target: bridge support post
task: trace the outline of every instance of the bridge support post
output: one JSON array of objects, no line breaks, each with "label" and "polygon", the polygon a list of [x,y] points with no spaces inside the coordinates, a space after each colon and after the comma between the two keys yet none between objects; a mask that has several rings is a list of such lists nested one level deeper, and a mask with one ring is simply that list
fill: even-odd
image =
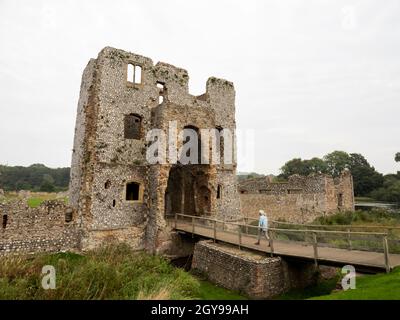
[{"label": "bridge support post", "polygon": [[243,226],[239,225],[239,230],[238,234],[239,240],[239,250],[241,250],[242,238],[242,227]]},{"label": "bridge support post", "polygon": [[193,218],[192,216],[192,238],[194,238],[195,228],[194,216]]},{"label": "bridge support post", "polygon": [[350,229],[347,229],[347,239],[349,247],[350,252],[352,249],[352,245],[351,236]]},{"label": "bridge support post", "polygon": [[389,273],[391,268],[390,267],[389,254],[389,250],[388,245],[387,236],[384,236],[383,239],[384,254],[385,262],[386,272]]},{"label": "bridge support post", "polygon": [[214,231],[214,241],[215,243],[217,239],[216,238],[216,220],[214,220],[214,229],[213,227]]},{"label": "bridge support post", "polygon": [[314,231],[313,234],[313,243],[314,255],[314,259],[315,267],[318,267],[318,250],[317,235]]},{"label": "bridge support post", "polygon": [[175,219],[174,217],[175,222],[174,220],[175,227],[175,231],[177,228],[177,221],[178,215],[179,214],[175,213]]}]

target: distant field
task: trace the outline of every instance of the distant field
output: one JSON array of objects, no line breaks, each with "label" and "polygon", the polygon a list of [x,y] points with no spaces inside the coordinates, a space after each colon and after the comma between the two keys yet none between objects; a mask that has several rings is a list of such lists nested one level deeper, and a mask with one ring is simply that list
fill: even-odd
[{"label": "distant field", "polygon": [[65,193],[57,193],[35,192],[29,192],[26,196],[22,196],[22,195],[15,192],[6,192],[4,196],[0,196],[0,203],[22,200],[26,201],[29,207],[34,208],[35,208],[41,205],[44,201],[51,200],[60,200],[66,202],[68,202],[68,198]]}]

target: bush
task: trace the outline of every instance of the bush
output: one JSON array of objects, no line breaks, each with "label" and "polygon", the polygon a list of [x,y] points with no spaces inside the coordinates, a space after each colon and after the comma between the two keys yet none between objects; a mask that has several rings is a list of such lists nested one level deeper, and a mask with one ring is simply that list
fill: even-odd
[{"label": "bush", "polygon": [[313,223],[324,225],[350,225],[354,223],[363,224],[373,223],[382,224],[395,224],[400,222],[400,217],[398,213],[394,212],[384,209],[373,209],[368,211],[362,210],[357,210],[354,212],[342,212],[332,215],[317,218]]}]

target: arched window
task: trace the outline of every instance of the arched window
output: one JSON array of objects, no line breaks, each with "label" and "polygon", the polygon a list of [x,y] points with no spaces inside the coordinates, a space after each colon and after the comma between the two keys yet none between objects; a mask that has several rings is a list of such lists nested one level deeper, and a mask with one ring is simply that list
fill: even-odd
[{"label": "arched window", "polygon": [[[197,159],[197,163],[193,164],[201,164],[202,162],[202,152],[201,154],[202,149],[201,138],[200,133],[198,128],[194,126],[189,125],[184,127],[184,132],[188,132],[192,134],[188,135],[186,133],[184,139],[183,144],[189,143],[190,147],[191,148],[187,148],[185,156],[189,158],[191,158],[191,152],[197,152],[197,157],[195,157],[194,161],[196,162]],[[191,139],[197,139],[197,141],[191,141]]]},{"label": "arched window", "polygon": [[217,187],[217,194],[216,198],[219,199],[221,199],[222,195],[222,187],[223,186],[219,185]]},{"label": "arched window", "polygon": [[157,87],[159,90],[159,104],[162,104],[164,102],[166,90],[165,85],[164,83],[158,81],[157,83]]},{"label": "arched window", "polygon": [[109,180],[108,179],[105,183],[104,187],[106,188],[104,189],[109,189],[111,186],[111,181]]}]

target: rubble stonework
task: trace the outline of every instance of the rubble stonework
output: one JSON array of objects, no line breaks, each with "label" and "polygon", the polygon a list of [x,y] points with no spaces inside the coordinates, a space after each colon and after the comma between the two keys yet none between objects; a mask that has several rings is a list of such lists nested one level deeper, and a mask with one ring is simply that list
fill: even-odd
[{"label": "rubble stonework", "polygon": [[265,299],[280,295],[293,289],[304,288],[314,283],[316,279],[315,266],[311,263],[288,263],[280,257],[266,257],[265,254],[259,254],[243,250],[223,244],[215,243],[208,241],[201,241],[196,243],[192,263],[192,270],[206,275],[209,280],[228,289],[241,292],[252,298]]},{"label": "rubble stonework", "polygon": [[31,253],[47,251],[52,252],[56,252],[66,250],[79,250],[80,244],[79,245],[80,236],[76,224],[76,213],[62,201],[53,200],[44,202],[38,208],[30,208],[24,200],[19,201],[13,201],[0,204],[0,218],[2,222],[0,226],[0,255],[11,253]]},{"label": "rubble stonework", "polygon": [[[171,121],[176,121],[177,132],[189,127],[199,130],[217,128],[235,130],[235,91],[232,83],[221,79],[209,78],[206,87],[206,93],[200,96],[190,95],[188,89],[189,76],[186,70],[161,62],[154,65],[150,58],[112,48],[106,47],[99,54],[97,58],[90,60],[83,74],[77,116],[71,169],[70,192],[70,204],[78,212],[79,227],[82,231],[82,249],[95,247],[108,237],[131,243],[134,248],[154,250],[163,247],[171,240],[166,217],[178,213],[194,215],[204,215],[221,218],[237,218],[241,213],[236,181],[236,162],[230,165],[204,164],[180,165],[168,162],[164,164],[149,164],[146,160],[146,134],[152,129],[163,129],[167,134]],[[129,64],[142,73],[138,82],[127,79]],[[137,193],[134,200],[128,200],[127,195],[129,183],[135,183]],[[133,123],[133,138],[126,135],[128,123]]]},{"label": "rubble stonework", "polygon": [[243,215],[256,218],[260,209],[264,210],[270,219],[298,223],[309,223],[318,217],[335,213],[339,211],[354,211],[354,202],[353,179],[351,173],[346,170],[337,178],[323,174],[317,174],[306,176],[294,175],[288,178],[288,182],[271,182],[271,178],[258,178],[244,181],[239,184],[239,188],[241,205]]}]

